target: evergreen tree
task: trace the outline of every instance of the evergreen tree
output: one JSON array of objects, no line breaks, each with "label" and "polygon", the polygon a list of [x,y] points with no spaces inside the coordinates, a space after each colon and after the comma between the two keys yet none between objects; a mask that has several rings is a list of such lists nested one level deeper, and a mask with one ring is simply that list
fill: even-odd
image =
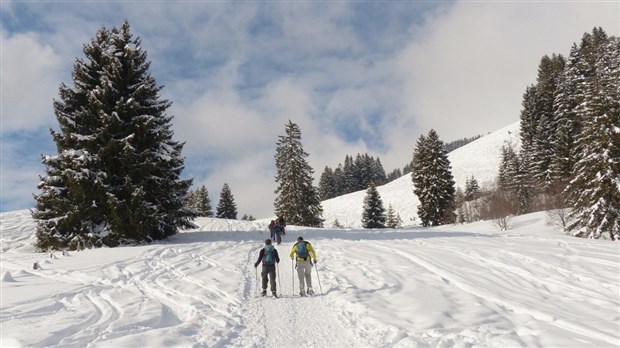
[{"label": "evergreen tree", "polygon": [[395,212],[391,204],[390,204],[388,208],[387,213],[386,227],[394,229],[403,227],[402,226],[402,220],[399,214]]},{"label": "evergreen tree", "polygon": [[455,220],[454,211],[454,205],[455,185],[451,171],[451,167],[443,143],[435,131],[431,130],[427,137],[421,136],[418,140],[413,157],[413,170],[412,179],[414,186],[414,192],[419,199],[418,214],[421,220],[423,226],[434,226],[452,222]]},{"label": "evergreen tree", "polygon": [[213,217],[211,202],[210,197],[209,199],[208,191],[205,185],[203,185],[194,193],[193,204],[193,208],[198,211],[200,216],[205,217]]},{"label": "evergreen tree", "polygon": [[578,119],[575,111],[584,98],[577,93],[577,85],[574,80],[574,76],[580,76],[581,72],[575,71],[578,69],[580,58],[579,49],[575,43],[572,47],[564,72],[560,77],[554,100],[554,115],[556,123],[555,128],[557,133],[550,140],[555,153],[554,153],[550,167],[553,181],[561,185],[565,185],[569,180],[573,172],[576,157],[578,152],[575,139],[581,131],[581,121]]},{"label": "evergreen tree", "polygon": [[321,201],[333,198],[338,196],[338,189],[335,175],[330,167],[326,166],[320,178],[319,183],[319,194]]},{"label": "evergreen tree", "polygon": [[277,172],[275,180],[277,184],[274,206],[276,215],[285,217],[288,224],[313,227],[322,227],[323,223],[322,215],[323,211],[320,202],[318,190],[313,185],[312,175],[314,171],[305,159],[309,154],[305,152],[301,143],[301,132],[298,126],[290,120],[285,128],[285,135],[279,136],[276,149],[275,159]]},{"label": "evergreen tree", "polygon": [[597,53],[589,63],[593,70],[587,75],[581,76],[582,82],[577,86],[583,96],[583,101],[576,109],[578,117],[583,123],[583,129],[576,141],[580,149],[575,166],[574,176],[566,190],[573,209],[569,216],[573,221],[568,227],[574,235],[590,238],[599,238],[605,234],[612,240],[620,239],[620,40],[615,37],[608,38],[602,29],[595,29],[588,43],[582,43],[582,49]]},{"label": "evergreen tree", "polygon": [[513,148],[505,144],[502,148],[502,154],[498,177],[498,189],[503,192],[500,196],[509,198],[513,203],[513,208],[511,213],[520,214],[528,213],[530,209],[531,197],[531,182],[528,174],[524,166],[520,156],[516,154]]},{"label": "evergreen tree", "polygon": [[362,218],[362,224],[364,228],[385,228],[386,219],[385,210],[383,206],[383,203],[377,189],[372,182],[367,189],[367,193],[364,199],[364,202]]},{"label": "evergreen tree", "polygon": [[38,249],[76,248],[78,244],[85,247],[151,241],[165,238],[176,233],[178,228],[191,226],[190,219],[195,216],[183,206],[191,181],[179,179],[185,164],[181,152],[183,144],[172,140],[171,117],[165,113],[172,103],[161,99],[159,93],[161,89],[148,71],[150,64],[138,38],[133,38],[129,30],[129,25],[126,21],[119,29],[108,30],[104,26],[84,49],[86,60],[77,59],[72,73],[74,87],[60,84],[60,100],[54,102],[54,109],[60,130],[51,132],[58,151],[57,155],[42,157],[47,172],[41,179],[33,217],[36,221]]},{"label": "evergreen tree", "polygon": [[216,217],[224,219],[237,219],[237,207],[235,202],[234,197],[228,184],[225,183],[222,189],[220,194],[220,198],[216,212]]},{"label": "evergreen tree", "polygon": [[343,184],[345,193],[349,193],[358,191],[359,187],[359,182],[360,182],[357,169],[354,161],[352,156],[346,155],[343,167],[343,180],[344,178]]},{"label": "evergreen tree", "polygon": [[335,196],[334,197],[340,196],[347,193],[345,189],[345,179],[343,169],[341,164],[339,164],[337,168],[333,171],[334,184],[335,188],[334,192]]},{"label": "evergreen tree", "polygon": [[480,188],[478,183],[472,174],[471,178],[466,179],[465,194],[464,192],[465,197],[464,197],[466,201],[470,201],[474,200],[478,198],[480,194]]},{"label": "evergreen tree", "polygon": [[397,168],[395,169],[387,175],[387,182],[390,182],[404,175],[401,169]]}]

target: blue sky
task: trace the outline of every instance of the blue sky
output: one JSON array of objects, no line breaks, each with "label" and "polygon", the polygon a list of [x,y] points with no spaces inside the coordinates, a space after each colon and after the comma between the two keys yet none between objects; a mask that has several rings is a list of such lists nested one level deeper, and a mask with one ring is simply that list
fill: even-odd
[{"label": "blue sky", "polygon": [[269,217],[273,208],[275,142],[289,119],[301,126],[303,144],[317,179],[326,165],[334,168],[347,154],[368,153],[380,157],[387,172],[410,161],[416,137],[434,127],[444,141],[491,132],[518,120],[521,98],[526,86],[534,82],[538,64],[543,54],[568,53],[571,44],[595,26],[602,26],[610,35],[619,35],[619,4],[615,2],[470,2],[437,1],[381,2],[243,2],[209,1],[26,2],[1,1],[1,102],[1,211],[31,208],[39,174],[44,174],[39,155],[55,152],[48,129],[56,127],[52,104],[61,82],[71,84],[70,74],[76,57],[83,57],[82,48],[101,26],[114,27],[128,19],[134,35],[139,36],[152,64],[150,71],[159,84],[165,85],[162,96],[174,102],[168,113],[174,117],[175,140],[185,141],[186,177],[193,177],[196,185],[205,184],[215,202],[224,183],[229,183],[241,214]]}]

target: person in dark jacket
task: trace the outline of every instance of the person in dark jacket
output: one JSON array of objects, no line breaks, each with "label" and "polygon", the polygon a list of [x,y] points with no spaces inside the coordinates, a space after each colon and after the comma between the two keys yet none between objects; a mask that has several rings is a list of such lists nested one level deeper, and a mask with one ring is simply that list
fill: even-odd
[{"label": "person in dark jacket", "polygon": [[262,291],[261,295],[265,296],[267,292],[267,286],[270,282],[270,288],[273,296],[277,298],[276,283],[276,264],[280,262],[280,259],[277,251],[273,245],[271,239],[265,239],[265,247],[260,251],[258,259],[254,265],[256,269],[262,260],[262,270],[261,274],[262,278]]}]

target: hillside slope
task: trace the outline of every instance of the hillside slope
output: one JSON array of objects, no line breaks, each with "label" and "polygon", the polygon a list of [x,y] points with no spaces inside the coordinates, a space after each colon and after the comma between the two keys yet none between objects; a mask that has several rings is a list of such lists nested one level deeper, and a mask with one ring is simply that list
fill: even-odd
[{"label": "hillside slope", "polygon": [[[481,186],[492,186],[497,175],[501,158],[501,148],[503,144],[507,144],[518,150],[520,146],[519,131],[519,121],[485,136],[449,153],[448,157],[451,163],[453,176],[457,187],[464,188],[466,180],[473,176]],[[418,200],[413,191],[413,184],[409,173],[389,183],[377,188],[386,209],[391,204],[396,212],[400,214],[404,226],[418,225],[417,212]],[[336,219],[343,226],[350,228],[358,228],[362,226],[361,220],[363,209],[363,201],[367,191],[363,190],[327,200],[322,202],[323,211],[324,226],[329,227],[333,226]]]}]

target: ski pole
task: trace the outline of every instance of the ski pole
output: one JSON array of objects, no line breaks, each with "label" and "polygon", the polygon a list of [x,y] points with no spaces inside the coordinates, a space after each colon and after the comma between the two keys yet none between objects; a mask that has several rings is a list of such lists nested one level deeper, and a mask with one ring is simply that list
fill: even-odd
[{"label": "ski pole", "polygon": [[291,262],[292,276],[292,294],[293,296],[295,292],[294,289],[294,273],[293,258],[291,258]]},{"label": "ski pole", "polygon": [[255,267],[255,278],[256,282],[255,280],[256,286],[256,295],[258,296],[259,289],[258,286],[258,282],[257,267]]},{"label": "ski pole", "polygon": [[277,274],[278,282],[278,289],[281,289],[281,284],[279,270],[279,266],[277,262],[276,265]]},{"label": "ski pole", "polygon": [[318,271],[318,266],[317,268],[316,263],[314,263],[315,269],[317,275],[317,279],[318,281],[321,294],[322,295],[323,295],[322,290],[320,279]]}]

